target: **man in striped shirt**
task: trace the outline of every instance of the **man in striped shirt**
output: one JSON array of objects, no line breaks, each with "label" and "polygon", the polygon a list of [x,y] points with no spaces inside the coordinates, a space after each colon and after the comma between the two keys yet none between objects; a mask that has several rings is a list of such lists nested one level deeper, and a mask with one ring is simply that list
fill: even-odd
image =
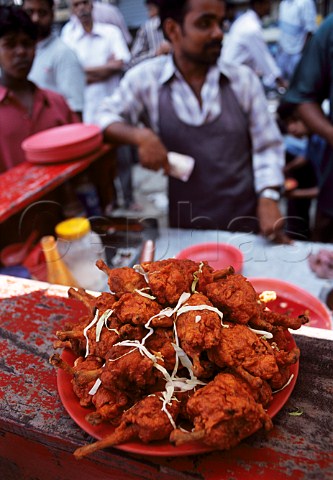
[{"label": "man in striped shirt", "polygon": [[173,53],[143,62],[129,70],[112,96],[103,100],[96,119],[104,131],[106,141],[136,145],[142,166],[155,170],[162,168],[168,173],[168,152],[172,151],[191,156],[195,159],[195,167],[187,183],[169,176],[169,221],[171,227],[215,229],[260,232],[268,238],[278,242],[289,242],[283,231],[283,220],[279,207],[280,190],[283,184],[284,149],[281,134],[271,114],[259,79],[248,67],[218,64],[223,36],[222,26],[226,15],[225,0],[161,0],[160,15],[165,35],[172,44]]},{"label": "man in striped shirt", "polygon": [[148,11],[149,18],[138,30],[131,49],[131,59],[130,66],[133,66],[141,61],[160,55],[170,53],[171,51],[171,46],[164,36],[159,15],[159,4],[160,0],[146,0],[146,4]]}]

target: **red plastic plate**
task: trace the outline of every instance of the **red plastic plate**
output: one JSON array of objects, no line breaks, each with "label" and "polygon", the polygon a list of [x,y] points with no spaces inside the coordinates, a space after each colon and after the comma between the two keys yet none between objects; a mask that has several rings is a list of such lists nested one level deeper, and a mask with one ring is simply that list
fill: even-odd
[{"label": "red plastic plate", "polygon": [[237,273],[241,273],[243,266],[243,261],[244,261],[242,252],[234,246],[224,243],[201,243],[181,250],[175,257],[179,259],[189,259],[198,262],[205,261],[216,270],[222,269],[232,265]]},{"label": "red plastic plate", "polygon": [[[62,370],[58,368],[57,377],[57,384],[62,403],[70,416],[83,430],[96,439],[100,439],[105,437],[114,431],[114,427],[109,424],[105,423],[98,426],[93,426],[86,421],[85,416],[93,410],[81,407],[77,398],[72,389],[71,376]],[[165,440],[148,444],[137,441],[129,442],[115,446],[115,448],[125,451],[138,454],[153,456],[180,456],[200,454],[214,450],[212,448],[198,442],[185,444],[177,447]],[[275,394],[272,402],[267,411],[271,419],[280,411],[287,401],[293,390],[297,379],[299,368],[298,362],[290,367],[290,371],[293,377],[287,387]],[[74,354],[69,350],[65,350],[62,355],[63,359],[70,364],[73,365],[75,358]],[[294,339],[288,332],[286,332],[289,337],[289,348],[291,349],[296,346]]]},{"label": "red plastic plate", "polygon": [[65,148],[61,150],[57,149],[46,151],[26,151],[25,153],[26,159],[31,163],[39,164],[56,163],[80,159],[84,156],[89,155],[94,152],[101,147],[102,143],[102,134],[98,134],[97,136],[93,137],[78,144],[70,145]]},{"label": "red plastic plate", "polygon": [[22,143],[22,148],[25,150],[46,150],[58,148],[63,148],[70,145],[76,144],[89,139],[101,133],[99,126],[80,123],[74,123],[51,128],[37,133],[25,139]]},{"label": "red plastic plate", "polygon": [[306,313],[310,316],[310,321],[308,325],[312,327],[327,329],[332,329],[332,323],[331,314],[327,307],[317,298],[312,295],[308,292],[295,285],[282,280],[270,278],[254,278],[249,278],[249,280],[259,294],[260,293],[265,290],[275,291],[277,295],[277,299],[267,304],[267,306],[272,310],[281,313],[289,312],[293,316],[297,316]]}]

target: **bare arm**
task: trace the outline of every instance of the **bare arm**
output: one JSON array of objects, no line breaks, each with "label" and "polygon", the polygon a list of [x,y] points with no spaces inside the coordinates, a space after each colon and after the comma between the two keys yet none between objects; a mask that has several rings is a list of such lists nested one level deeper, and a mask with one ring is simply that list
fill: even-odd
[{"label": "bare arm", "polygon": [[259,198],[258,201],[257,214],[259,222],[261,234],[271,241],[275,243],[282,244],[288,244],[292,243],[291,239],[283,231],[285,220],[280,210],[279,203],[273,200],[265,198]]},{"label": "bare arm", "polygon": [[318,134],[327,140],[329,144],[333,147],[333,126],[330,121],[325,115],[321,108],[317,103],[313,102],[298,104],[297,110],[302,119],[311,131]]},{"label": "bare arm", "polygon": [[167,173],[168,169],[167,150],[159,138],[151,129],[131,126],[121,122],[116,122],[109,125],[104,132],[104,139],[108,142],[119,144],[128,144],[138,146],[138,153],[140,162],[143,167],[156,171],[162,168]]}]

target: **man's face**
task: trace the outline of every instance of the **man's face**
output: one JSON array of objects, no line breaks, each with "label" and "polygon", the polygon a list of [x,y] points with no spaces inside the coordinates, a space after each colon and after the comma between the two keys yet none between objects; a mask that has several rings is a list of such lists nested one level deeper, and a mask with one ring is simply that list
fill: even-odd
[{"label": "man's face", "polygon": [[191,60],[193,62],[208,65],[212,65],[216,63],[220,55],[223,36],[222,28],[226,13],[224,1],[219,0],[189,0],[189,10],[186,14],[182,26],[178,26],[177,33],[171,38],[176,57],[180,55],[185,59]]},{"label": "man's face", "polygon": [[158,6],[153,3],[148,3],[150,2],[146,3],[146,7],[148,12],[148,16],[151,18],[159,15],[159,10]]},{"label": "man's face", "polygon": [[3,74],[17,80],[22,80],[26,79],[32,66],[35,54],[35,48],[36,42],[29,37],[26,33],[20,32],[13,32],[7,34],[0,38],[0,66],[3,72]]},{"label": "man's face", "polygon": [[43,0],[25,0],[22,8],[26,11],[32,20],[38,27],[38,36],[40,40],[45,38],[49,36],[51,32],[54,17],[53,10],[49,5],[47,1]]},{"label": "man's face", "polygon": [[92,11],[93,7],[92,2],[91,0],[71,0],[71,9],[73,14],[77,16],[80,21],[84,24],[91,21],[92,17]]}]

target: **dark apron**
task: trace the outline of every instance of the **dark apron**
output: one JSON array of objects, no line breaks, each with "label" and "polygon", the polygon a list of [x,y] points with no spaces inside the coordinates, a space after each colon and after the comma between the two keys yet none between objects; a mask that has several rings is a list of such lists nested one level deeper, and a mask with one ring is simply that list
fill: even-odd
[{"label": "dark apron", "polygon": [[192,126],[185,123],[178,118],[173,108],[171,97],[171,90],[169,84],[164,85],[161,90],[159,100],[159,119],[160,138],[168,150],[192,156],[195,160],[195,166],[188,183],[169,177],[169,223],[171,227],[188,228],[220,229],[234,231],[258,231],[258,223],[256,219],[256,207],[257,201],[255,192],[252,165],[252,151],[247,117],[242,110],[226,78],[221,76],[221,100],[222,110],[220,115],[212,122],[199,126]]}]

